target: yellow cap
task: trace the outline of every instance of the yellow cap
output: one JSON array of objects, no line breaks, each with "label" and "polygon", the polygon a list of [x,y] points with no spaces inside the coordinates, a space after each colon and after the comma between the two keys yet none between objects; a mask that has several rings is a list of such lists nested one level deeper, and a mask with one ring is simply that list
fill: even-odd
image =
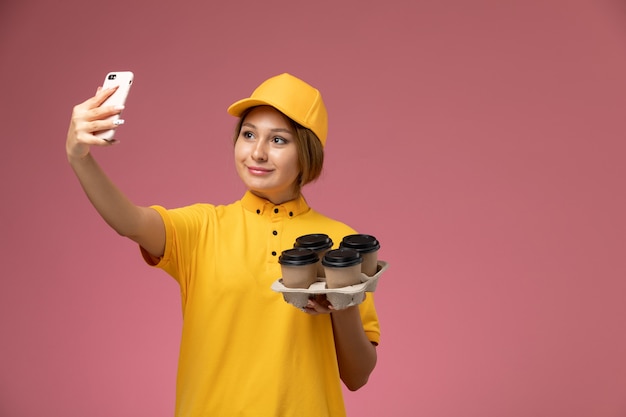
[{"label": "yellow cap", "polygon": [[326,142],[328,127],[327,111],[319,91],[303,81],[287,73],[283,73],[268,79],[255,89],[250,97],[237,101],[228,108],[228,113],[237,117],[241,116],[245,110],[255,106],[264,105],[272,106],[299,124],[314,132],[324,146]]}]

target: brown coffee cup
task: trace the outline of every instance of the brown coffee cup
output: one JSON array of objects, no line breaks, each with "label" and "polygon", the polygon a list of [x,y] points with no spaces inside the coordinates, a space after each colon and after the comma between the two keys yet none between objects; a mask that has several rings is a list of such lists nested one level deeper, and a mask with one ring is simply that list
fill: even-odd
[{"label": "brown coffee cup", "polygon": [[317,264],[317,277],[325,277],[325,272],[321,261],[326,253],[333,247],[333,241],[328,235],[321,233],[316,233],[314,234],[309,234],[298,237],[295,242],[294,247],[299,247],[311,249],[318,255],[319,261]]},{"label": "brown coffee cup", "polygon": [[317,281],[317,263],[319,259],[317,255],[313,250],[305,248],[294,248],[283,251],[278,259],[281,266],[282,278],[282,282],[285,287],[292,288],[309,288],[313,283]]},{"label": "brown coffee cup", "polygon": [[362,259],[359,253],[355,250],[348,248],[339,248],[327,252],[322,260],[322,264],[325,268],[326,284],[326,288],[341,288],[361,283],[361,267]]},{"label": "brown coffee cup", "polygon": [[351,235],[345,236],[340,244],[340,248],[343,247],[350,248],[358,251],[363,259],[361,266],[361,271],[368,276],[374,276],[378,271],[378,252],[380,248],[380,244],[374,236],[365,234],[355,234]]}]

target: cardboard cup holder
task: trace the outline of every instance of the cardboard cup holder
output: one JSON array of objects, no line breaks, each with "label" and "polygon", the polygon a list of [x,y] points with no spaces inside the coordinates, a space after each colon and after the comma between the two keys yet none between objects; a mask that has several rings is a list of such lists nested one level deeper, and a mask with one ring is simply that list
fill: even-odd
[{"label": "cardboard cup holder", "polygon": [[272,284],[271,289],[282,294],[285,301],[302,310],[306,307],[309,298],[313,297],[318,294],[326,294],[327,299],[332,305],[334,309],[339,310],[352,306],[360,304],[365,298],[365,292],[375,292],[380,277],[390,265],[386,261],[377,260],[377,273],[370,277],[361,272],[361,283],[355,285],[339,288],[326,288],[325,278],[318,276],[318,280],[307,288],[289,288],[284,286],[280,277]]}]

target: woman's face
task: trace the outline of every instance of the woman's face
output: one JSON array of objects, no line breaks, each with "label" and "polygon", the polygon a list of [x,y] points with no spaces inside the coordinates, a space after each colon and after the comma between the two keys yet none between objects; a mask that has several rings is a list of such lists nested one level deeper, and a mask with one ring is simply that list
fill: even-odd
[{"label": "woman's face", "polygon": [[298,165],[297,146],[295,140],[295,133],[288,119],[273,107],[267,106],[259,106],[250,111],[243,122],[235,146],[235,163],[238,174],[248,189],[256,195],[277,204],[294,199],[297,195],[295,183],[298,178],[300,170]]}]

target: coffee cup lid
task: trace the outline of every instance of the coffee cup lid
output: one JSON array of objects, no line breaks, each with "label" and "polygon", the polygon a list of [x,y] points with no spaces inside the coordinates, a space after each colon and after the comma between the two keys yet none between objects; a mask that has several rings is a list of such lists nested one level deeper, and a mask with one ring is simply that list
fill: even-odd
[{"label": "coffee cup lid", "polygon": [[333,250],[327,252],[324,256],[322,260],[322,265],[330,267],[347,267],[359,264],[363,262],[363,260],[359,252],[353,249],[349,248],[345,248],[340,247],[340,248]]},{"label": "coffee cup lid", "polygon": [[279,264],[283,265],[294,266],[299,266],[311,264],[316,263],[319,259],[318,255],[312,250],[308,248],[292,248],[294,249],[289,249],[282,252],[279,258]]},{"label": "coffee cup lid", "polygon": [[376,251],[380,249],[380,243],[374,236],[365,234],[355,234],[351,235],[345,236],[340,244],[340,247],[345,247],[353,249],[358,251],[361,253],[367,253]]},{"label": "coffee cup lid", "polygon": [[299,247],[308,248],[317,252],[322,250],[331,248],[333,244],[332,239],[328,235],[321,233],[316,233],[312,234],[309,234],[298,237],[295,242],[294,247]]}]

